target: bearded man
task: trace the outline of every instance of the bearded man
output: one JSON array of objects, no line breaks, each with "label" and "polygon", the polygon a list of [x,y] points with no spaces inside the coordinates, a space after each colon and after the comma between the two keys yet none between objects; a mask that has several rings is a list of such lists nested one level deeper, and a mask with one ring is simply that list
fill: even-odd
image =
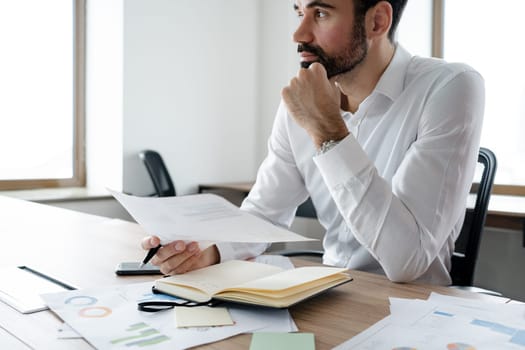
[{"label": "bearded man", "polygon": [[[385,274],[393,282],[419,281],[445,285],[451,284],[449,272],[455,240],[461,231],[466,203],[477,160],[484,108],[484,85],[482,77],[468,65],[412,56],[395,39],[395,32],[407,0],[296,0],[294,7],[300,22],[292,38],[298,45],[301,67],[296,75],[282,91],[282,99],[268,143],[268,155],[260,167],[255,184],[241,208],[283,227],[291,226],[298,205],[310,197],[315,207],[319,221],[326,230],[323,241],[325,264]],[[165,274],[180,273],[230,259],[242,259],[262,254],[269,246],[262,244],[219,243],[200,252],[196,242],[175,241],[161,248],[152,260]],[[142,248],[149,249],[160,244],[156,236],[143,239]]]}]

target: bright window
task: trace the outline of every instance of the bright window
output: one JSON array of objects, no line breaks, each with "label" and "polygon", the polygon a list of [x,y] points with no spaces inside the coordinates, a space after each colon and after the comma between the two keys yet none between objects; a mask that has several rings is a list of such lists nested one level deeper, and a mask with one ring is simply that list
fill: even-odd
[{"label": "bright window", "polygon": [[443,46],[444,58],[449,61],[466,62],[480,72],[485,79],[486,93],[486,103],[481,145],[490,149],[495,153],[498,161],[498,168],[495,182],[501,188],[511,188],[510,192],[523,194],[525,187],[525,116],[525,47],[522,43],[523,39],[523,13],[525,13],[525,1],[511,0],[503,0],[497,3],[474,0],[463,0],[459,1],[446,1],[444,13],[444,29]]},{"label": "bright window", "polygon": [[0,189],[29,188],[83,184],[82,153],[83,132],[82,105],[83,98],[82,87],[83,78],[81,73],[83,58],[81,47],[83,32],[83,1],[45,0],[0,0],[0,43],[3,51],[0,57],[0,116],[1,120],[0,135]]}]

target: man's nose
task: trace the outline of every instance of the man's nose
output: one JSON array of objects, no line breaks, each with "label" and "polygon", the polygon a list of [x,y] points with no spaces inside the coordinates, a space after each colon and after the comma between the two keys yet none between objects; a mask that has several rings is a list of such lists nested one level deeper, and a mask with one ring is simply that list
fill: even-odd
[{"label": "man's nose", "polygon": [[299,43],[311,43],[313,40],[313,34],[311,28],[311,20],[305,17],[303,18],[302,18],[297,28],[293,34],[292,38],[294,42]]}]

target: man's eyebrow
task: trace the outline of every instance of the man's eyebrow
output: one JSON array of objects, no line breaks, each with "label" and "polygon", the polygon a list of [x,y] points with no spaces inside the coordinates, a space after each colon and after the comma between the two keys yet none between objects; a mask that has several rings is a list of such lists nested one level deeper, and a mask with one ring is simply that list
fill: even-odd
[{"label": "man's eyebrow", "polygon": [[[325,2],[321,0],[313,0],[304,7],[309,8],[317,7],[334,9],[336,7],[332,5]],[[299,6],[298,5],[294,3],[294,10],[297,11],[299,10]]]}]

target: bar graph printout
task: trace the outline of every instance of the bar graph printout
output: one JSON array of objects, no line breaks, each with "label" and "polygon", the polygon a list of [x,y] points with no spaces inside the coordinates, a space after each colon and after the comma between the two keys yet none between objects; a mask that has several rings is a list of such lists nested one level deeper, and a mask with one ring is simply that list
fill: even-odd
[{"label": "bar graph printout", "polygon": [[484,302],[467,300],[462,302],[459,298],[440,296],[434,300],[414,300],[391,298],[391,314],[361,333],[335,348],[335,350],[344,350],[348,349],[357,350],[420,350],[424,349],[449,350],[481,350],[506,349],[525,350],[525,309],[523,305],[496,304]]},{"label": "bar graph printout", "polygon": [[227,306],[235,324],[230,326],[177,328],[174,309],[153,313],[142,312],[137,310],[137,302],[151,300],[178,299],[171,296],[151,293],[151,282],[134,284],[103,287],[48,294],[41,296],[52,311],[97,349],[184,349],[198,345],[220,340],[237,334],[258,331],[288,332],[298,330],[287,310],[262,309],[245,306]]}]

